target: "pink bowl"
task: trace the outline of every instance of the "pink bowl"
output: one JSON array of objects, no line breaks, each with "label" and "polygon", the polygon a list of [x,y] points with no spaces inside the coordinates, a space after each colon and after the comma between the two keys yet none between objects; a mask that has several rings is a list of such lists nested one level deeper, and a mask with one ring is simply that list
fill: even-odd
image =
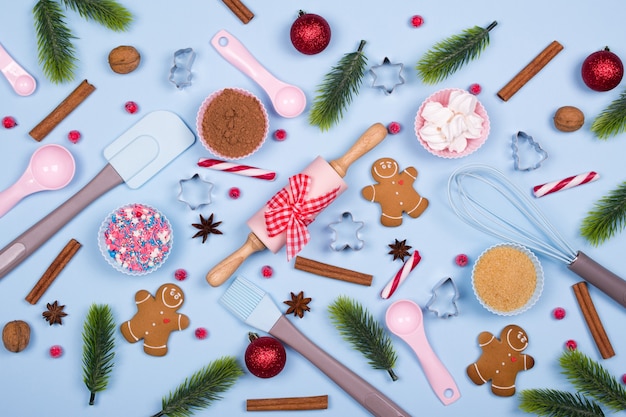
[{"label": "pink bowl", "polygon": [[479,116],[483,118],[482,133],[479,138],[467,140],[467,147],[461,152],[454,152],[447,149],[441,150],[433,150],[421,136],[419,132],[425,122],[424,118],[421,115],[426,104],[430,102],[438,102],[445,106],[448,104],[450,94],[454,91],[466,91],[464,90],[451,88],[437,91],[427,98],[418,109],[415,120],[414,129],[419,142],[428,152],[436,156],[449,159],[461,158],[470,155],[483,145],[489,135],[490,129],[490,122],[486,110],[478,100],[476,106],[475,111]]},{"label": "pink bowl", "polygon": [[263,136],[256,147],[248,153],[243,155],[233,154],[229,155],[220,153],[211,147],[204,138],[204,134],[202,124],[204,115],[208,107],[212,100],[223,92],[226,88],[214,92],[203,100],[196,117],[196,127],[200,141],[207,150],[219,158],[234,160],[241,159],[251,155],[261,147],[265,141],[269,128],[268,114],[264,105],[255,95],[248,91],[240,88],[229,87],[227,89],[236,91],[243,94],[254,98],[260,106],[265,122],[265,127]]}]

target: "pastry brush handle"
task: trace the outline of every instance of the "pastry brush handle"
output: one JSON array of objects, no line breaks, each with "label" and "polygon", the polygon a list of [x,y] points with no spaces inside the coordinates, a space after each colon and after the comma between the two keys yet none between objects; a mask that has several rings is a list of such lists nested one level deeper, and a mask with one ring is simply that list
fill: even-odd
[{"label": "pastry brush handle", "polygon": [[380,123],[375,123],[368,128],[345,154],[339,158],[334,160],[329,163],[342,179],[346,174],[348,169],[353,162],[371,150],[385,139],[387,135],[387,130],[385,126]]},{"label": "pastry brush handle", "polygon": [[266,249],[266,247],[260,239],[252,232],[251,232],[242,246],[230,255],[224,259],[209,271],[206,276],[206,280],[211,286],[216,287],[222,284],[231,277],[243,262],[253,253]]},{"label": "pastry brush handle", "polygon": [[626,306],[626,281],[596,262],[585,254],[579,251],[573,262],[568,265],[568,268],[612,298],[625,308]]},{"label": "pastry brush handle", "polygon": [[317,367],[364,407],[376,417],[411,417],[409,414],[369,383],[332,357],[303,335],[285,316],[281,315],[268,333],[279,339],[301,354]]}]

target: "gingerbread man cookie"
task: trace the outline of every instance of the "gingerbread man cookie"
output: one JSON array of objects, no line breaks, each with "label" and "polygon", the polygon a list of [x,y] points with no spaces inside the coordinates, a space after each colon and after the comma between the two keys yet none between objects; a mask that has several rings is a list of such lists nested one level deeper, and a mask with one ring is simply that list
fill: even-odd
[{"label": "gingerbread man cookie", "polygon": [[364,187],[361,191],[363,197],[370,201],[379,203],[382,211],[381,218],[381,224],[388,227],[394,227],[402,225],[402,217],[403,213],[407,213],[410,217],[415,218],[419,217],[428,206],[429,203],[427,199],[421,196],[413,188],[413,184],[418,174],[417,170],[413,167],[409,167],[400,172],[397,162],[393,159],[386,157],[376,160],[372,166],[371,171],[372,176],[378,183]]},{"label": "gingerbread man cookie", "polygon": [[183,330],[189,326],[189,320],[187,316],[177,313],[184,300],[183,291],[175,284],[163,284],[157,291],[155,297],[145,290],[141,290],[136,293],[135,300],[137,307],[137,312],[132,319],[123,323],[120,328],[122,334],[128,342],[133,343],[143,339],[144,343],[144,351],[148,354],[154,356],[164,356],[167,352],[167,342],[171,331]]},{"label": "gingerbread man cookie", "polygon": [[535,365],[533,357],[521,353],[528,345],[528,337],[525,331],[517,325],[508,325],[502,331],[499,339],[489,332],[481,332],[478,337],[478,342],[483,352],[479,359],[467,367],[466,371],[470,379],[477,385],[482,385],[491,379],[491,390],[495,395],[506,397],[514,395],[515,391],[515,381],[518,372],[530,369]]}]

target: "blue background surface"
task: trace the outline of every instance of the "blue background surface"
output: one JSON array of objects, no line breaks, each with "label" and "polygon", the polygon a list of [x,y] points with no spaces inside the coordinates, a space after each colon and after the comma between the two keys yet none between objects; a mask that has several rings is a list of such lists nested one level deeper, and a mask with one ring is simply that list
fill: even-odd
[{"label": "blue background surface", "polygon": [[[532,310],[511,318],[495,316],[481,307],[471,291],[471,265],[462,269],[454,264],[454,256],[465,252],[473,262],[481,252],[499,241],[464,225],[448,207],[445,187],[452,170],[469,163],[488,163],[504,171],[514,183],[529,193],[533,185],[596,169],[601,176],[600,181],[538,199],[536,203],[575,249],[580,249],[617,274],[626,275],[623,252],[626,235],[622,233],[595,249],[579,236],[580,222],[596,201],[625,180],[623,165],[626,141],[623,135],[601,142],[588,131],[593,117],[618,96],[624,84],[605,94],[589,90],[580,79],[580,65],[587,55],[608,45],[617,55],[626,56],[622,1],[501,1],[392,2],[251,0],[245,3],[257,16],[245,26],[220,1],[157,1],[125,3],[136,19],[127,33],[113,33],[68,11],[67,21],[77,38],[74,42],[79,63],[75,81],[59,85],[47,81],[38,63],[31,1],[3,1],[0,17],[0,42],[39,82],[31,97],[19,97],[0,79],[0,116],[13,115],[20,125],[10,130],[0,129],[0,190],[12,184],[24,170],[32,152],[47,142],[66,145],[76,158],[77,172],[69,186],[59,191],[39,193],[26,198],[0,220],[0,245],[5,245],[85,185],[106,163],[101,150],[148,112],[163,109],[177,113],[195,131],[196,112],[205,96],[224,87],[240,87],[255,93],[269,109],[270,132],[285,128],[289,137],[281,143],[269,137],[260,150],[241,162],[277,171],[277,181],[268,182],[197,168],[197,159],[210,156],[199,141],[137,191],[121,185],[94,202],[2,281],[2,323],[21,318],[33,329],[29,347],[18,355],[0,348],[0,398],[4,416],[71,416],[152,415],[160,410],[161,399],[199,368],[224,355],[235,355],[242,363],[249,329],[217,303],[227,286],[209,287],[204,278],[207,271],[243,243],[249,231],[245,223],[287,180],[319,155],[329,160],[341,156],[370,124],[397,121],[403,128],[353,165],[345,178],[350,188],[310,225],[312,240],[300,255],[374,275],[373,285],[367,288],[296,271],[283,250],[276,254],[267,251],[251,256],[237,272],[267,290],[278,304],[301,290],[313,300],[304,319],[289,317],[304,334],[414,415],[456,416],[462,413],[519,416],[518,398],[496,398],[486,386],[474,386],[465,375],[465,367],[480,356],[476,338],[482,330],[498,334],[506,324],[515,323],[527,330],[531,342],[525,353],[535,357],[536,367],[517,376],[518,389],[541,388],[573,389],[560,373],[558,359],[568,338],[618,377],[626,373],[624,309],[594,288],[589,289],[617,355],[602,361],[585,325],[570,286],[580,280],[562,264],[539,255],[545,274],[544,292]],[[460,290],[459,315],[445,320],[425,311],[424,326],[434,350],[455,378],[463,398],[446,408],[435,398],[411,349],[395,336],[398,382],[392,382],[385,371],[371,370],[364,357],[343,340],[328,318],[327,307],[341,294],[359,300],[382,323],[390,302],[406,297],[424,306],[434,285],[450,275]],[[146,355],[139,344],[128,344],[117,331],[115,366],[107,388],[90,407],[81,369],[83,321],[91,303],[108,303],[119,325],[135,315],[134,293],[143,288],[153,293],[162,283],[173,282],[176,268],[185,268],[190,276],[180,284],[187,298],[179,311],[191,318],[190,328],[170,335],[168,356],[157,358]],[[491,120],[491,134],[483,147],[466,159],[446,160],[432,156],[419,145],[412,128],[417,109],[425,98],[441,88],[466,88],[478,82],[483,90],[479,97]],[[157,272],[141,277],[125,276],[109,266],[98,250],[96,235],[103,217],[117,207],[135,201],[161,209],[174,228],[174,248],[166,264]],[[285,371],[265,381],[246,373],[222,399],[196,415],[245,415],[245,399],[329,394],[329,411],[310,411],[299,415],[365,415],[369,413],[302,357],[289,348]],[[341,122],[324,133],[307,123],[307,115],[318,84],[344,54],[355,50],[363,38],[369,68],[387,57],[394,63],[403,63],[406,82],[389,95],[373,87],[369,73]],[[420,174],[413,187],[432,203],[419,219],[406,218],[398,229],[379,225],[379,207],[362,199],[360,189],[372,183],[370,165],[383,155],[396,159],[401,167],[415,166]],[[278,117],[262,89],[218,55],[208,42],[221,28],[230,31],[274,76],[302,87],[310,103],[304,114],[291,120]],[[436,86],[420,83],[413,66],[435,42],[475,25],[486,26],[494,20],[499,21],[482,56]],[[333,31],[330,46],[319,55],[305,56],[292,48],[288,30],[300,9],[326,17]],[[96,91],[39,144],[27,133],[74,89],[83,78],[96,85]],[[502,102],[495,93],[554,39],[563,44],[565,49],[508,102]],[[380,299],[379,292],[402,265],[386,253],[394,239],[405,239],[424,259],[389,301]],[[23,299],[70,237],[84,245],[35,307]],[[532,135],[550,155],[540,168],[528,173],[513,170],[511,136],[520,129]],[[347,211],[364,224],[362,250],[332,251],[329,225]],[[212,183],[211,204],[195,211],[176,199],[180,181],[197,173]],[[180,91],[167,80],[175,50],[189,47],[196,51],[192,86]],[[109,51],[119,45],[134,45],[143,56],[138,70],[125,76],[113,73],[106,62]],[[552,116],[563,105],[577,106],[587,115],[584,127],[575,133],[561,133],[553,127]],[[214,214],[224,235],[210,236],[205,244],[192,237],[199,214]],[[41,316],[47,302],[66,304],[67,315],[62,326],[49,326]],[[141,111],[131,116],[122,109],[127,99],[137,102]],[[47,350],[56,343],[65,349],[62,358],[51,359]],[[559,305],[568,311],[564,321],[553,320],[550,312]],[[414,13],[424,16],[424,26],[413,29],[408,21]],[[68,131],[78,129],[84,137],[75,145],[67,140]],[[193,329],[207,327],[209,338],[197,341]],[[226,195],[230,187],[240,187],[242,196],[234,201]],[[264,264],[275,269],[271,280],[260,277]]]}]

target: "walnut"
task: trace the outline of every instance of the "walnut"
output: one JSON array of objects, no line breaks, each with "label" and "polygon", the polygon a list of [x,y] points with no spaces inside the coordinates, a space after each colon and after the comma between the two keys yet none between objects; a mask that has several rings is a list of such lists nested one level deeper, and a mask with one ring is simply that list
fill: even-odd
[{"label": "walnut", "polygon": [[21,320],[15,320],[7,323],[5,326],[2,333],[2,339],[6,349],[12,352],[19,352],[23,350],[28,346],[30,339],[30,326],[25,322]]},{"label": "walnut", "polygon": [[557,129],[564,132],[571,132],[575,131],[579,129],[583,126],[584,122],[584,115],[581,110],[575,107],[571,106],[564,106],[559,108],[556,112],[554,116],[554,124]]},{"label": "walnut", "polygon": [[119,74],[126,74],[135,70],[140,63],[140,54],[133,46],[118,46],[109,53],[108,60],[110,66],[113,71]]}]

